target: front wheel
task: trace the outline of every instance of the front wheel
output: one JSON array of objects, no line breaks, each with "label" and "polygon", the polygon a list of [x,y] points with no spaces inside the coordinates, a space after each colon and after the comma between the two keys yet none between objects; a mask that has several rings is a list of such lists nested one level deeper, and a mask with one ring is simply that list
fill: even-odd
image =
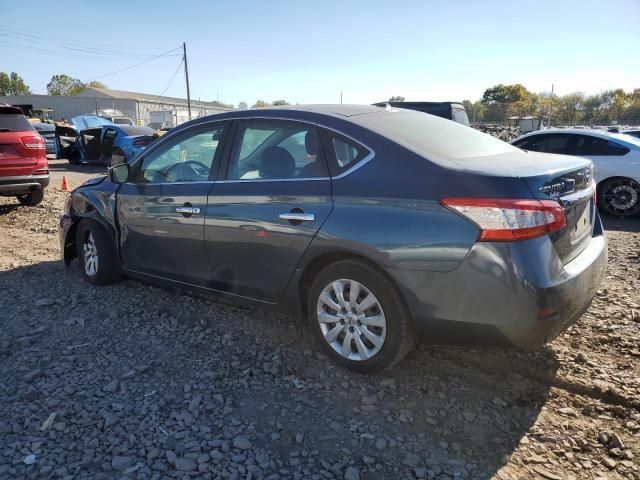
[{"label": "front wheel", "polygon": [[78,226],[76,233],[76,246],[80,269],[85,280],[90,283],[96,285],[105,285],[113,283],[119,280],[120,276],[115,248],[111,237],[104,227],[94,220],[83,219]]},{"label": "front wheel", "polygon": [[413,345],[412,326],[407,308],[397,289],[385,275],[368,263],[358,260],[345,260],[332,264],[321,271],[312,284],[308,300],[308,310],[313,331],[325,352],[337,363],[352,370],[363,373],[375,372],[391,366],[401,360]]},{"label": "front wheel", "polygon": [[17,196],[19,203],[24,206],[35,206],[39,204],[43,201],[44,195],[44,189],[39,189],[41,190],[36,190],[30,193],[25,195],[21,195]]},{"label": "front wheel", "polygon": [[640,215],[640,184],[632,179],[626,178],[615,178],[604,181],[598,192],[598,207],[604,213],[611,216],[624,217],[634,217]]}]

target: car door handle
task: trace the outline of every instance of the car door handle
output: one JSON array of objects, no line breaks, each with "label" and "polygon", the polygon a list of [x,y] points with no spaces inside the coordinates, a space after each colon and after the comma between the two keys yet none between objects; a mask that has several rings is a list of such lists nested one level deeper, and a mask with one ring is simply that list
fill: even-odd
[{"label": "car door handle", "polygon": [[185,214],[191,214],[191,215],[200,213],[200,208],[196,207],[177,207],[175,211],[178,213]]},{"label": "car door handle", "polygon": [[280,219],[291,221],[315,221],[315,215],[311,213],[293,212],[284,213],[279,215]]}]

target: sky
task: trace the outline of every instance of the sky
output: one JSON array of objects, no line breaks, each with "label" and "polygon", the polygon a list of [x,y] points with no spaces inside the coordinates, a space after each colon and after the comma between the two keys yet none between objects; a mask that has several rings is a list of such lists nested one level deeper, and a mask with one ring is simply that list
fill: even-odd
[{"label": "sky", "polygon": [[399,94],[409,100],[435,101],[480,99],[485,88],[501,83],[520,83],[533,92],[550,91],[552,83],[557,94],[584,92],[590,94],[613,88],[631,89],[640,87],[640,0],[580,0],[520,2],[500,0],[401,1],[357,0],[245,0],[225,1],[111,0],[107,8],[99,2],[68,0],[63,8],[52,7],[51,1],[23,0],[19,2],[0,0],[0,71],[14,71],[23,77],[34,93],[44,93],[52,74],[64,73],[85,81],[96,79],[115,89],[187,97],[180,46],[186,41],[192,98],[230,103],[283,100],[293,103],[339,103],[342,91],[343,103],[373,103]]}]

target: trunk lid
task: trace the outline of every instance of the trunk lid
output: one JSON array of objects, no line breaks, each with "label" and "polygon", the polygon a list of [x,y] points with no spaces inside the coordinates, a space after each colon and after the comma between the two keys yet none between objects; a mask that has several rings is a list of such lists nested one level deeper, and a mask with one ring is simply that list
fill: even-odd
[{"label": "trunk lid", "polygon": [[[564,264],[568,263],[584,250],[592,237],[597,213],[594,196],[595,192],[595,184],[593,178],[593,168],[590,160],[579,157],[571,157],[527,152],[531,157],[530,161],[551,167],[547,172],[522,177],[536,199],[554,200],[560,203],[564,209],[567,222],[566,227],[549,235],[559,257]],[[554,167],[559,156],[561,168]]]},{"label": "trunk lid", "polygon": [[516,177],[523,180],[534,198],[542,200],[555,200],[563,206],[567,221],[566,227],[549,235],[561,261],[566,264],[576,257],[588,244],[592,235],[597,213],[594,198],[595,188],[592,163],[589,159],[580,157],[533,152],[515,149],[511,152],[468,159],[455,160],[451,162],[456,170],[499,177]]}]

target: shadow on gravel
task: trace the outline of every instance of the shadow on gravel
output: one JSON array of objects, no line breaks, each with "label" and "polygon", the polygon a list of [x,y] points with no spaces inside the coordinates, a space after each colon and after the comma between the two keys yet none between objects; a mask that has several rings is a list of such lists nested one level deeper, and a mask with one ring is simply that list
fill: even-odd
[{"label": "shadow on gravel", "polygon": [[606,230],[618,231],[633,232],[640,232],[640,218],[619,218],[604,216],[602,216],[603,224]]},{"label": "shadow on gravel", "polygon": [[[59,260],[0,272],[0,424],[7,447],[0,451],[11,463],[0,462],[0,477],[13,478],[21,475],[72,476],[79,478],[112,478],[119,467],[140,469],[137,475],[172,474],[179,468],[197,469],[201,473],[239,472],[257,469],[254,476],[312,477],[309,472],[328,478],[344,478],[347,467],[357,468],[361,479],[394,478],[491,478],[502,466],[519,443],[538,434],[531,429],[547,399],[558,365],[553,353],[546,347],[535,352],[419,346],[391,371],[362,376],[337,367],[312,344],[309,333],[299,336],[290,318],[253,309],[233,307],[130,281],[99,289],[83,282],[74,265],[67,271]],[[29,468],[21,459],[30,451],[37,455],[38,464]],[[50,414],[56,413],[52,428],[41,427]]]},{"label": "shadow on gravel", "polygon": [[0,215],[6,214],[16,210],[21,207],[21,205],[16,199],[16,203],[12,204],[4,204],[0,205]]}]

